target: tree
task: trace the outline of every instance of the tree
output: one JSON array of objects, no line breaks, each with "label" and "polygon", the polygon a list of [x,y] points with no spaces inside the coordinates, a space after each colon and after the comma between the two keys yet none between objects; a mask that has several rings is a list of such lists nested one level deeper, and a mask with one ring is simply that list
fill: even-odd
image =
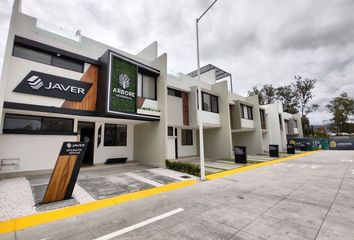
[{"label": "tree", "polygon": [[274,102],[276,99],[276,88],[274,88],[272,84],[265,84],[260,90],[256,87],[253,87],[251,91],[248,91],[248,96],[258,95],[259,104],[262,105],[264,105],[274,103]]},{"label": "tree", "polygon": [[336,130],[337,135],[342,132],[351,132],[352,124],[348,122],[350,115],[354,114],[354,100],[348,96],[348,95],[345,91],[338,96],[333,98],[326,106],[329,109],[333,116],[331,120],[333,121],[332,129]]},{"label": "tree", "polygon": [[258,100],[260,105],[264,105],[264,100],[261,93],[261,89],[260,91],[255,85],[250,92],[249,90],[248,92],[248,96],[258,95]]},{"label": "tree", "polygon": [[299,101],[298,102],[299,98],[298,93],[294,91],[291,85],[286,85],[288,86],[282,86],[277,88],[276,91],[276,99],[282,102],[284,111],[293,114],[298,113]]},{"label": "tree", "polygon": [[313,98],[312,90],[314,89],[316,81],[318,80],[314,79],[310,79],[306,78],[304,79],[300,76],[295,76],[294,78],[296,79],[295,83],[292,83],[292,86],[297,93],[300,102],[299,103],[300,112],[302,117],[313,111],[317,110],[319,106],[318,104],[309,105],[310,100]]}]

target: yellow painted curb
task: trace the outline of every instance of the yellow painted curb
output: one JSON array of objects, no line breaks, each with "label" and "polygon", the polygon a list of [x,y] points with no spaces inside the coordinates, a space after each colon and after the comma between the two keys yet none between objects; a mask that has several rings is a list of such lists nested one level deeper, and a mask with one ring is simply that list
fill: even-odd
[{"label": "yellow painted curb", "polygon": [[256,164],[238,168],[221,172],[216,173],[208,175],[206,177],[207,180],[212,180],[228,176],[234,174],[250,170],[265,166],[271,165],[273,164],[282,162],[294,159],[307,155],[312,154],[322,150],[317,150],[315,151],[307,152],[294,155],[278,159],[269,161],[263,162]]},{"label": "yellow painted curb", "polygon": [[141,191],[118,196],[101,200],[96,201],[64,208],[55,210],[22,217],[11,219],[6,221],[0,222],[0,234],[3,234],[19,230],[62,219],[85,213],[114,205],[120,204],[126,202],[143,198],[174,190],[180,188],[196,184],[198,182],[195,180],[189,180],[185,181],[169,184],[154,188]]}]

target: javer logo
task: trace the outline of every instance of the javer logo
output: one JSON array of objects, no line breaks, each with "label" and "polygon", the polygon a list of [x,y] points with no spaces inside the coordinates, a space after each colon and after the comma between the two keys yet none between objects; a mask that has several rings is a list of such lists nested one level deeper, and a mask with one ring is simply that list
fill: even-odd
[{"label": "javer logo", "polygon": [[122,72],[119,76],[119,82],[120,86],[124,89],[127,89],[130,85],[130,79],[127,74],[123,73]]},{"label": "javer logo", "polygon": [[33,75],[35,76],[30,77],[27,81],[27,82],[31,88],[36,90],[40,88],[44,85],[43,81],[37,76]]}]

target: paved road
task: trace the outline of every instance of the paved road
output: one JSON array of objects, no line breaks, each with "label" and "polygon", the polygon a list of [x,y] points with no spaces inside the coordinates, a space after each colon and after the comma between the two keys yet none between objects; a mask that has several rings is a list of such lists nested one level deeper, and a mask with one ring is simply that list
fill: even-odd
[{"label": "paved road", "polygon": [[354,151],[324,151],[282,163],[260,168],[226,177],[221,179],[205,182],[170,192],[139,200],[118,205],[82,215],[19,231],[13,234],[0,235],[0,239],[98,239],[102,240],[111,239],[143,239],[147,240],[154,239],[209,239],[213,240],[220,239],[239,240],[286,239],[349,240],[354,238]]}]

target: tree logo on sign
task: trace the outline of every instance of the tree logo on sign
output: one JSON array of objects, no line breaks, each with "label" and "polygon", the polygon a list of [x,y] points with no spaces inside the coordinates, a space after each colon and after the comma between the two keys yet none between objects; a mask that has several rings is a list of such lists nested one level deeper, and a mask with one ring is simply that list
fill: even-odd
[{"label": "tree logo on sign", "polygon": [[119,75],[119,84],[123,89],[127,89],[130,85],[130,79],[127,74],[123,73]]}]

